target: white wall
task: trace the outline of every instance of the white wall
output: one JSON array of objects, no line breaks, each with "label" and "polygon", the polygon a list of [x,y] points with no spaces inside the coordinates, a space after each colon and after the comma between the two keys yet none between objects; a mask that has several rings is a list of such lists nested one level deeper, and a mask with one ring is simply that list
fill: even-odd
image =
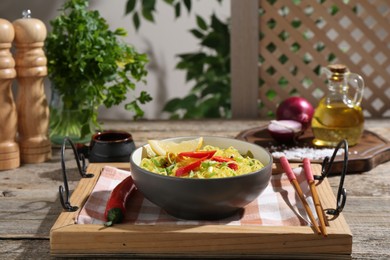
[{"label": "white wall", "polygon": [[[156,2],[157,15],[153,24],[143,20],[139,32],[135,32],[132,23],[131,17],[124,15],[126,0],[94,0],[90,2],[90,7],[99,11],[104,18],[108,21],[112,29],[123,27],[129,32],[129,36],[124,41],[134,45],[139,52],[147,53],[150,60],[148,67],[147,85],[139,84],[138,90],[145,90],[152,95],[154,100],[143,107],[145,111],[145,117],[150,119],[167,117],[161,113],[162,108],[167,101],[175,97],[184,97],[190,90],[193,85],[185,83],[185,73],[174,69],[178,61],[177,54],[199,50],[196,39],[188,31],[195,27],[195,13],[207,18],[215,11],[220,19],[224,19],[230,16],[230,0],[225,0],[220,4],[214,0],[192,0],[193,6],[190,16],[183,8],[181,16],[177,21],[174,17],[174,10],[161,0]],[[12,21],[21,17],[22,10],[31,9],[34,18],[42,19],[50,30],[49,20],[53,19],[57,15],[57,11],[64,1],[56,0],[0,0],[0,17]],[[103,108],[99,112],[100,118],[111,119],[131,119],[132,115],[120,106],[108,110]],[[135,94],[129,93],[130,97]]]}]

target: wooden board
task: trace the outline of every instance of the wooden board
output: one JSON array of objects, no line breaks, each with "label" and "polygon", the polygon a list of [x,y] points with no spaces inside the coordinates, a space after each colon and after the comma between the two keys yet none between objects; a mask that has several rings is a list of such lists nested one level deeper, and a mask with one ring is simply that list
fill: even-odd
[{"label": "wooden board", "polygon": [[[352,251],[352,234],[342,214],[336,217],[328,216],[327,238],[317,234],[308,226],[269,226],[251,225],[239,226],[217,225],[165,225],[161,224],[149,225],[118,224],[109,228],[105,228],[101,225],[89,224],[75,224],[75,220],[79,212],[62,212],[50,231],[50,237],[51,255],[56,256],[108,256],[163,257],[169,257],[192,258],[196,257],[245,258],[254,258],[273,257],[277,258],[295,256],[300,258],[311,257],[330,259],[334,257],[338,259],[343,258],[349,259]],[[93,178],[81,179],[70,199],[71,204],[80,208],[84,205],[98,179],[104,164],[90,164],[87,171],[94,174]],[[324,180],[318,187],[318,192],[324,209],[336,207],[336,200],[328,181]],[[115,167],[125,169],[129,164],[109,164]],[[320,172],[320,165],[313,165],[313,170],[316,175]]]},{"label": "wooden board", "polygon": [[[349,148],[347,173],[355,173],[368,171],[380,164],[390,160],[390,145],[389,141],[370,131],[365,130],[358,144]],[[276,148],[273,147],[281,146],[268,134],[267,125],[246,130],[239,133],[235,138],[257,144],[266,148],[271,151]],[[301,147],[310,147],[315,148],[312,142],[314,138],[312,131],[309,129],[298,139],[298,143],[294,146]],[[343,156],[336,156],[334,163],[331,169],[330,173],[334,174],[338,174],[342,171],[343,163]],[[322,160],[313,160],[314,163],[322,163]],[[295,162],[300,162],[300,160],[296,160]],[[276,162],[279,160],[274,158]]]}]

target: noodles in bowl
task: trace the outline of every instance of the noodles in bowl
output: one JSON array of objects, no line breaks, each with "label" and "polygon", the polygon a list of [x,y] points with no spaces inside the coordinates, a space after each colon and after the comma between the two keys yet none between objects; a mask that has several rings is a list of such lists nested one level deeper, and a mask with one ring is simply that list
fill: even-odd
[{"label": "noodles in bowl", "polygon": [[241,155],[238,150],[231,146],[225,149],[209,145],[207,145],[197,151],[184,152],[180,153],[167,153],[166,155],[160,156],[159,155],[143,158],[140,165],[144,169],[159,174],[169,176],[174,176],[184,178],[196,178],[200,179],[215,178],[220,178],[237,176],[259,170],[265,166],[258,160],[254,158],[250,152],[245,155]]},{"label": "noodles in bowl", "polygon": [[[198,220],[208,220],[225,218],[232,215],[259,196],[267,186],[271,177],[272,163],[272,156],[263,148],[257,145],[235,139],[220,137],[204,137],[204,144],[199,151],[216,151],[210,158],[206,160],[204,154],[197,155],[201,158],[189,158],[193,163],[202,158],[200,164],[208,165],[206,175],[213,171],[209,169],[218,164],[228,168],[222,171],[227,172],[233,169],[233,175],[207,178],[197,174],[195,170],[181,172],[186,177],[177,176],[177,169],[174,176],[169,175],[169,170],[160,168],[162,174],[143,168],[142,162],[145,157],[145,151],[150,150],[148,146],[139,148],[132,154],[130,159],[132,175],[136,186],[143,194],[147,199],[164,209],[169,214],[178,218]],[[234,170],[236,162],[224,162],[212,161],[215,159],[227,158],[224,153],[233,151],[237,153],[236,157],[242,156],[248,165],[255,162],[257,168],[245,174],[237,174],[238,169]],[[192,139],[196,137],[182,137],[178,138],[168,139],[175,142]],[[163,160],[169,160],[169,155]],[[220,174],[215,171],[214,176]],[[176,164],[174,167],[180,168]]]}]

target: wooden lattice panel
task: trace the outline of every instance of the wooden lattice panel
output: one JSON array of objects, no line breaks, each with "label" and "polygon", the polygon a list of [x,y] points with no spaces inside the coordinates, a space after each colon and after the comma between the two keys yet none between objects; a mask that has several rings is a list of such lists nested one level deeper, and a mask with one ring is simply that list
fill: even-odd
[{"label": "wooden lattice panel", "polygon": [[320,68],[332,63],[344,63],[352,72],[360,74],[364,78],[366,87],[362,104],[365,116],[374,118],[390,116],[390,0],[351,0],[347,1],[335,0],[259,0],[260,15],[259,20],[259,64],[261,117],[274,112],[278,103],[293,93],[306,97],[314,106],[327,91],[326,78]]}]

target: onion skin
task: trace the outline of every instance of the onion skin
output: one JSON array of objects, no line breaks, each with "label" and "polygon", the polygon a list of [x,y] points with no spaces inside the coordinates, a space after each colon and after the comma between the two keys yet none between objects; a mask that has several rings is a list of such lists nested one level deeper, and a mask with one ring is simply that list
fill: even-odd
[{"label": "onion skin", "polygon": [[290,97],[281,102],[278,107],[276,111],[276,120],[292,120],[300,122],[303,126],[303,130],[307,129],[310,125],[314,112],[314,108],[305,98],[294,96],[295,97]]},{"label": "onion skin", "polygon": [[303,134],[302,128],[303,130],[302,125],[300,122],[292,120],[280,120],[278,121],[274,120],[268,125],[267,129],[272,138],[279,143],[284,144],[291,144],[296,142],[298,137]]}]

